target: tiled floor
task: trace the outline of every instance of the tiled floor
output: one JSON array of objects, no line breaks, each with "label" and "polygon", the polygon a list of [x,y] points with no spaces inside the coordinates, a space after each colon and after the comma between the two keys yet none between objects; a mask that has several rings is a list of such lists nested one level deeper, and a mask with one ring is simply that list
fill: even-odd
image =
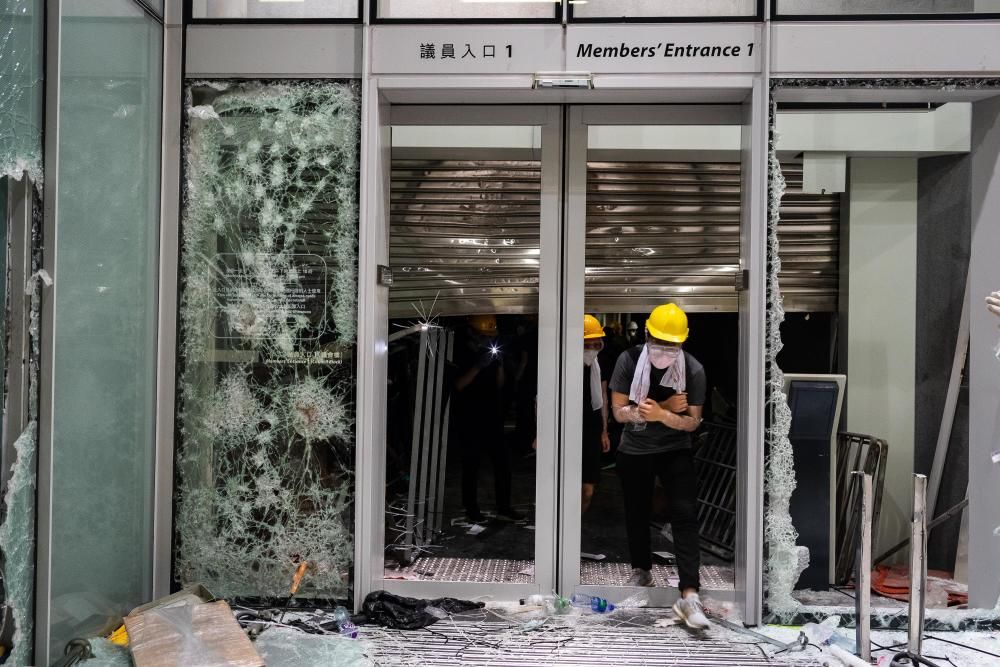
[{"label": "tiled floor", "polygon": [[[385,569],[385,577],[390,578],[429,581],[484,582],[499,583],[530,583],[533,579],[533,562],[525,560],[429,557],[420,557],[411,566]],[[625,584],[632,570],[628,563],[583,560],[581,564],[581,583],[591,585],[615,586]],[[701,568],[702,587],[706,590],[732,590],[734,583],[734,570],[730,567],[708,565]],[[676,587],[677,572],[675,567],[656,564],[652,569],[655,585],[659,587]]]}]

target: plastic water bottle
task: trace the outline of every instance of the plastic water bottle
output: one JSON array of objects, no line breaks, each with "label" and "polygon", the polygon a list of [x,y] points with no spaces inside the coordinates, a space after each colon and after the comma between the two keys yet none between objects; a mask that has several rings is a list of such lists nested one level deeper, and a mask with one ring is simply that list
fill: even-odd
[{"label": "plastic water bottle", "polygon": [[340,634],[351,639],[356,639],[358,635],[358,630],[356,625],[352,622],[350,613],[344,606],[337,606],[334,610],[333,614]]},{"label": "plastic water bottle", "polygon": [[544,606],[545,610],[548,615],[562,615],[568,613],[572,605],[570,600],[561,596],[546,596]]},{"label": "plastic water bottle", "polygon": [[571,601],[574,607],[589,607],[594,613],[603,613],[610,612],[615,610],[615,605],[609,602],[604,598],[577,593],[573,595]]}]

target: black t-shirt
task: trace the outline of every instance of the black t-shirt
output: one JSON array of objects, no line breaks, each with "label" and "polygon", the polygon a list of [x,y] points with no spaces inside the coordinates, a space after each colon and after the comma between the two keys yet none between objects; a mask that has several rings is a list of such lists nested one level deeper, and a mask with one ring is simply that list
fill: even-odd
[{"label": "black t-shirt", "polygon": [[[661,423],[647,423],[644,429],[638,431],[632,430],[626,423],[618,451],[628,454],[654,454],[691,447],[691,433],[670,428]],[[619,356],[610,383],[611,392],[629,395],[638,359],[641,353],[642,345],[638,345],[627,350]],[[707,389],[707,380],[704,368],[694,357],[685,351],[686,390],[689,406],[699,406],[705,403]],[[649,398],[659,402],[666,400],[676,393],[673,388],[659,386],[666,371],[654,368],[650,372]]]}]

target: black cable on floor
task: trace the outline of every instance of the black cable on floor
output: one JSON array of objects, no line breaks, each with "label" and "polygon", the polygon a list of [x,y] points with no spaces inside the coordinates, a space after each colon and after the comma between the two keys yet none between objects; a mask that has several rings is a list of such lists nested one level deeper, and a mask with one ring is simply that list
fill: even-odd
[{"label": "black cable on floor", "polygon": [[994,657],[1000,659],[1000,654],[997,654],[965,644],[929,635],[925,635],[925,639],[932,639],[956,646]]},{"label": "black cable on floor", "polygon": [[882,651],[895,650],[903,646],[907,646],[908,642],[903,642],[896,644],[884,647],[880,645],[873,641],[870,643],[878,648],[872,652]]},{"label": "black cable on floor", "polygon": [[839,587],[833,586],[832,589],[846,596],[851,599],[856,601],[856,596],[848,593],[844,589]]},{"label": "black cable on floor", "polygon": [[939,667],[941,666],[933,662],[928,659],[918,655],[912,654],[906,651],[897,653],[893,656],[892,661],[896,661],[899,658],[904,657],[916,663],[924,665],[927,667]]}]

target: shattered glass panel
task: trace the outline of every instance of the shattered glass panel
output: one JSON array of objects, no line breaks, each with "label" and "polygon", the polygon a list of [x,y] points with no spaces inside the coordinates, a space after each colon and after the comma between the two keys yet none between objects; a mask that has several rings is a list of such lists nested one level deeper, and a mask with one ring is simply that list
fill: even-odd
[{"label": "shattered glass panel", "polygon": [[326,80],[283,82],[200,82],[187,91],[186,198],[182,221],[179,393],[175,573],[182,584],[200,582],[218,596],[285,597],[299,564],[307,564],[301,595],[343,596],[348,592],[353,556],[354,351],[356,319],[360,86],[355,82]]},{"label": "shattered glass panel", "polygon": [[800,605],[791,595],[801,572],[808,566],[808,549],[796,546],[797,532],[791,520],[790,501],[796,486],[793,451],[789,437],[791,413],[783,388],[784,375],[776,359],[782,348],[781,325],[784,320],[783,300],[778,279],[781,268],[778,234],[779,212],[786,183],[776,153],[777,136],[773,126],[774,114],[772,109],[769,155],[768,230],[768,252],[767,297],[769,305],[766,322],[767,404],[770,420],[767,432],[768,453],[765,465],[765,491],[767,502],[764,520],[765,542],[768,556],[765,560],[766,605],[772,613],[794,612]]},{"label": "shattered glass panel", "polygon": [[307,634],[297,630],[275,627],[261,634],[255,642],[255,646],[262,659],[268,667],[301,667],[307,665],[322,665],[328,667],[361,667],[375,664],[364,655],[370,650],[369,642],[362,639],[352,639],[336,635]]},{"label": "shattered glass panel", "polygon": [[43,0],[0,0],[0,120],[0,177],[9,176],[19,179],[26,172],[36,184],[42,183],[41,155],[43,48],[42,34],[44,22]]},{"label": "shattered glass panel", "polygon": [[12,665],[27,665],[32,651],[32,627],[34,608],[34,540],[36,475],[35,471],[36,443],[36,422],[32,421],[14,444],[17,456],[7,490],[3,498],[5,515],[3,523],[0,527],[0,547],[3,553],[3,580],[5,603],[11,609],[15,624],[12,654]]}]

